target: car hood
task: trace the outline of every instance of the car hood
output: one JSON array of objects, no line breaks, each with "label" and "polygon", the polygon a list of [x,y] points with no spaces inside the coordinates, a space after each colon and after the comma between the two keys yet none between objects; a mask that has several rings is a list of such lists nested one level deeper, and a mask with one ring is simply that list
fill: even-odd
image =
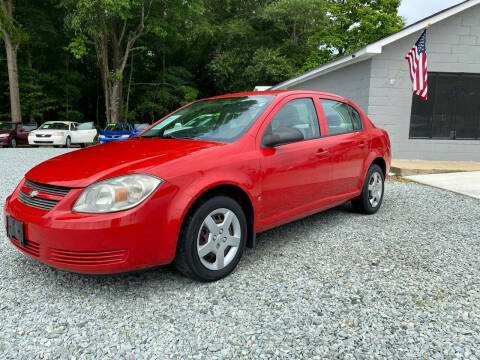
[{"label": "car hood", "polygon": [[100,131],[100,135],[109,136],[114,136],[129,135],[135,133],[132,131],[102,131],[104,130]]},{"label": "car hood", "polygon": [[131,173],[147,173],[155,175],[155,170],[160,166],[178,159],[188,157],[197,152],[224,145],[226,144],[191,140],[167,139],[136,139],[123,141],[94,146],[81,150],[73,151],[56,157],[39,164],[28,172],[25,177],[33,181],[55,185],[71,187],[84,187],[103,179]]},{"label": "car hood", "polygon": [[13,130],[0,130],[0,134],[6,134],[4,133],[9,134],[11,134],[15,131]]}]

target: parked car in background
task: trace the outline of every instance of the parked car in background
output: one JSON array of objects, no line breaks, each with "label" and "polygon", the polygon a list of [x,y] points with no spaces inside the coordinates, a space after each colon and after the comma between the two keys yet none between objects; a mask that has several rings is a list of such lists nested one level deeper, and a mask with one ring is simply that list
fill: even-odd
[{"label": "parked car in background", "polygon": [[28,145],[28,136],[31,131],[37,128],[37,126],[35,123],[27,124],[8,122],[0,122],[0,147],[10,147],[14,148],[18,145]]},{"label": "parked car in background", "polygon": [[99,144],[107,143],[112,141],[125,140],[130,138],[138,134],[149,126],[149,124],[136,124],[135,126],[129,123],[125,122],[118,123],[111,123],[107,124],[105,128],[101,130],[98,139]]},{"label": "parked car in background", "polygon": [[78,144],[82,147],[85,147],[87,143],[92,143],[98,131],[94,127],[93,122],[89,122],[81,123],[65,121],[49,121],[44,123],[36,130],[31,132],[28,137],[28,143],[33,146],[51,145],[56,146],[63,146],[68,148],[73,144]]},{"label": "parked car in background", "polygon": [[[388,134],[375,126],[357,106],[345,98],[327,93],[297,90],[293,91],[272,91],[232,94],[196,101],[167,116],[135,138],[67,153],[40,164],[29,171],[6,201],[5,210],[8,237],[17,248],[36,259],[55,267],[83,273],[110,273],[134,270],[173,262],[181,273],[201,281],[217,280],[229,274],[237,266],[246,245],[253,247],[257,233],[350,201],[356,210],[365,214],[373,214],[381,207],[384,191],[384,179],[390,168],[391,150]],[[383,225],[371,221],[372,235]]]}]

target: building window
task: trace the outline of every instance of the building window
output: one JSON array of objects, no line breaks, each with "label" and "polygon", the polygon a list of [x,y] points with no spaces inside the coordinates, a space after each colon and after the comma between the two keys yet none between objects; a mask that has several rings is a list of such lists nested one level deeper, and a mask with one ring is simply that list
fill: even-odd
[{"label": "building window", "polygon": [[428,102],[422,102],[419,96],[413,96],[412,105],[409,138],[437,139],[480,139],[480,74],[470,74],[436,73],[428,72]]}]

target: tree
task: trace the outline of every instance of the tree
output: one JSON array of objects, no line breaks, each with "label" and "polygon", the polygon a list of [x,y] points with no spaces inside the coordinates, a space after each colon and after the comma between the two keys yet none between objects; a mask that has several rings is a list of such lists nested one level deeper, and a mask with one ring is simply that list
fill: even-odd
[{"label": "tree", "polygon": [[264,8],[263,17],[271,21],[287,33],[294,45],[299,45],[303,38],[319,28],[324,23],[325,13],[325,0],[277,0],[269,4]]},{"label": "tree", "polygon": [[11,120],[16,123],[22,123],[21,113],[18,73],[17,56],[18,49],[21,43],[26,40],[27,37],[20,24],[16,22],[13,15],[14,11],[13,0],[0,0],[0,26],[1,36],[4,41],[7,59],[8,75],[9,81],[11,113]]},{"label": "tree", "polygon": [[100,70],[104,96],[107,122],[119,122],[122,116],[123,94],[123,75],[130,54],[134,49],[135,42],[147,31],[146,23],[150,16],[153,0],[90,0],[86,1],[66,0],[61,3],[68,12],[66,19],[68,27],[75,32],[75,37],[70,45],[70,49],[77,58],[84,56],[87,51],[88,41],[93,42]]},{"label": "tree", "polygon": [[401,29],[404,25],[403,19],[397,13],[400,4],[400,0],[328,0],[326,9],[328,15],[326,25],[310,37],[310,42],[314,44],[316,48],[307,59],[302,70],[305,71],[322,64],[335,58],[354,51],[370,43]]}]

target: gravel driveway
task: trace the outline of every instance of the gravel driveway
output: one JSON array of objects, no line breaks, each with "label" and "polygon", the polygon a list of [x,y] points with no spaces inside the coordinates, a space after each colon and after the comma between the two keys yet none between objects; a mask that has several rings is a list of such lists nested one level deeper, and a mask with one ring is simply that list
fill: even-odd
[{"label": "gravel driveway", "polygon": [[[412,183],[388,182],[383,207],[374,217],[354,214],[346,205],[258,235],[259,245],[256,250],[247,250],[236,271],[230,276],[216,283],[202,284],[185,279],[168,266],[137,273],[109,276],[89,276],[69,273],[50,268],[20,253],[6,238],[2,216],[0,222],[0,359],[143,359],[184,358],[220,359],[323,358],[480,359],[480,201]],[[26,149],[0,149],[0,200],[1,206],[27,170],[43,160],[66,151],[61,149]]]}]

